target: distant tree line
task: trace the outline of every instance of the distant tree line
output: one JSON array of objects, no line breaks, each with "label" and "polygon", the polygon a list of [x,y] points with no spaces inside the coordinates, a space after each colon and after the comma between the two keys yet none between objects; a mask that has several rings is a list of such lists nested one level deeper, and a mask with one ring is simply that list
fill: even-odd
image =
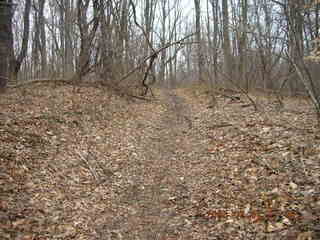
[{"label": "distant tree line", "polygon": [[0,0],[0,86],[3,91],[8,84],[34,79],[71,79],[79,81],[88,76],[102,81],[111,86],[126,83],[128,88],[144,83],[158,82],[158,84],[171,87],[192,82],[207,82],[213,86],[235,87],[247,92],[253,89],[268,91],[281,91],[291,94],[304,93],[309,95],[316,107],[320,110],[320,83],[318,79],[320,72],[318,60],[319,34],[319,1],[313,0],[194,0],[192,6],[185,6],[186,1],[154,0],[28,0],[17,1],[11,0]]}]

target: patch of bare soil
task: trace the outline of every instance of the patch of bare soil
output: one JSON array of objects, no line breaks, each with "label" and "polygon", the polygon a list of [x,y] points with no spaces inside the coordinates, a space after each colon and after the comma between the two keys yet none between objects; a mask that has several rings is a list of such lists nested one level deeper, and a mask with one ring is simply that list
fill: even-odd
[{"label": "patch of bare soil", "polygon": [[306,102],[298,99],[286,99],[285,108],[280,111],[273,106],[273,102],[266,98],[259,98],[260,111],[256,113],[243,96],[231,100],[218,95],[218,108],[208,108],[209,97],[202,91],[184,89],[156,91],[157,99],[150,102],[125,100],[103,89],[87,87],[76,89],[64,86],[50,87],[36,87],[12,91],[1,96],[0,110],[0,239],[194,239],[318,239],[320,228],[319,222],[320,202],[320,137],[311,108]]}]

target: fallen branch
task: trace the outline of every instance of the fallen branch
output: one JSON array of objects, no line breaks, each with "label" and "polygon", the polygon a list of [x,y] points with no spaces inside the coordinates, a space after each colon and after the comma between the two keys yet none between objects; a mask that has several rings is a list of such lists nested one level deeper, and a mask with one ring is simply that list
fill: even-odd
[{"label": "fallen branch", "polygon": [[[120,87],[112,85],[113,84],[108,84],[102,81],[100,81],[102,85],[102,86],[107,87],[118,94],[119,95],[132,98],[136,98],[137,99],[146,101],[150,102],[154,99],[147,98],[143,96],[140,96],[129,93],[124,90]],[[155,98],[154,94],[153,96],[152,94],[153,98]]]},{"label": "fallen branch", "polygon": [[240,85],[235,83],[231,77],[232,76],[230,76],[226,74],[221,71],[220,73],[234,86],[239,89],[241,94],[245,95],[246,97],[251,103],[254,108],[255,111],[258,111],[258,106],[257,104],[245,89],[243,89]]},{"label": "fallen branch", "polygon": [[[150,55],[144,58],[140,64],[131,70],[122,77],[120,79],[118,83],[120,83],[126,79],[132,74],[136,71],[140,69],[145,66],[146,62],[149,60],[153,63],[155,59],[159,54],[162,51],[174,45],[180,44],[183,45],[188,44],[183,42],[183,41],[190,37],[194,35],[194,33],[193,33],[191,34],[190,34],[181,39],[171,43],[169,43],[162,47],[153,51]],[[150,69],[150,64],[149,67]]]}]

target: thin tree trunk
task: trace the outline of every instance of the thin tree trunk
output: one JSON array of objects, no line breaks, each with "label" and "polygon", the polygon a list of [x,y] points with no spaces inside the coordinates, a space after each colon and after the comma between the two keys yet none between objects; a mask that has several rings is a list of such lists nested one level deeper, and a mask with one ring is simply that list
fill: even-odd
[{"label": "thin tree trunk", "polygon": [[[31,0],[25,0],[25,7],[23,19],[24,19],[24,26],[22,43],[20,52],[17,58],[15,58],[14,53],[13,44],[10,50],[11,54],[10,59],[11,57],[10,64],[10,71],[11,79],[16,82],[18,73],[21,67],[21,65],[27,54],[28,43],[29,39],[29,34],[30,18]],[[12,31],[10,31],[9,35],[12,35]]]},{"label": "thin tree trunk", "polygon": [[[162,3],[161,10],[161,36],[160,40],[162,48],[164,46],[166,42],[167,22],[167,12],[166,10],[168,2],[167,0],[161,0],[161,5]],[[162,83],[166,82],[165,81],[166,61],[167,51],[162,51],[160,57],[160,63],[159,78]]]},{"label": "thin tree trunk", "polygon": [[200,4],[200,0],[194,0],[195,9],[196,25],[196,32],[197,50],[197,63],[198,77],[200,82],[204,82],[203,75],[203,59],[202,52],[201,33],[201,13]]},{"label": "thin tree trunk", "polygon": [[39,0],[39,26],[41,45],[40,44],[41,60],[41,74],[43,77],[47,75],[47,51],[46,36],[44,16],[44,12],[45,0],[41,0],[40,2]]},{"label": "thin tree trunk", "polygon": [[239,56],[240,60],[239,65],[239,73],[241,82],[243,83],[246,90],[248,91],[249,87],[249,84],[246,77],[246,70],[247,56],[246,57],[247,46],[247,0],[241,0],[241,14],[240,31],[239,50]]},{"label": "thin tree trunk", "polygon": [[39,67],[39,60],[40,42],[40,38],[39,29],[40,31],[39,24],[39,15],[38,6],[37,2],[34,1],[33,3],[34,11],[33,21],[34,21],[33,27],[32,46],[32,57],[31,61],[32,67],[32,76],[35,78],[39,77],[38,75],[40,70]]},{"label": "thin tree trunk", "polygon": [[224,66],[224,73],[227,77],[226,81],[228,82],[229,80],[233,78],[233,62],[231,50],[229,31],[229,15],[228,10],[229,12],[228,4],[228,0],[222,0],[222,7],[223,33],[223,42]]},{"label": "thin tree trunk", "polygon": [[217,58],[216,53],[216,42],[217,38],[216,34],[216,24],[215,19],[216,21],[216,14],[215,16],[216,10],[216,4],[212,0],[211,3],[212,13],[214,21],[213,26],[213,33],[214,35],[212,40],[211,27],[209,13],[209,0],[207,0],[206,4],[207,14],[207,33],[208,45],[210,56],[210,65],[209,70],[208,70],[210,75],[208,80],[209,80],[211,92],[211,96],[212,106],[216,108],[217,102],[215,92],[215,85],[216,75],[212,72],[214,72],[217,66],[215,66]]},{"label": "thin tree trunk", "polygon": [[101,34],[101,38],[99,42],[100,46],[99,48],[100,50],[100,55],[102,66],[101,64],[101,69],[100,76],[105,80],[114,80],[114,77],[112,71],[113,60],[114,56],[110,53],[112,53],[111,48],[112,48],[111,43],[112,45],[111,36],[112,38],[111,32],[112,34],[111,17],[111,8],[113,8],[109,5],[111,4],[109,1],[105,2],[104,0],[100,0],[100,5],[103,10],[101,14],[101,23],[100,28]]},{"label": "thin tree trunk", "polygon": [[68,0],[64,0],[64,8],[63,13],[65,21],[64,21],[63,25],[64,29],[62,30],[64,33],[64,40],[63,38],[64,44],[64,61],[63,59],[65,71],[64,72],[66,77],[68,78],[72,76],[74,72],[74,62],[73,64],[74,58],[74,54],[72,38],[73,31],[73,27],[74,23],[73,24],[74,19],[71,18],[73,10],[73,1]]},{"label": "thin tree trunk", "polygon": [[218,49],[219,25],[219,18],[218,20],[219,9],[218,0],[210,0],[212,12],[213,25],[212,36],[212,40],[211,37],[209,37],[207,38],[210,38],[209,43],[210,51],[212,55],[211,57],[212,61],[213,76],[212,81],[213,79],[212,84],[217,83],[218,79]]}]

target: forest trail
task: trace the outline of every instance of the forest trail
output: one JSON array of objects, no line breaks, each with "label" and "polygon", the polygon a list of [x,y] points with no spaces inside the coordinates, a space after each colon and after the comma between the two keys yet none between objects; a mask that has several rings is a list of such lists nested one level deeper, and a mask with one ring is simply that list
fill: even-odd
[{"label": "forest trail", "polygon": [[204,91],[192,89],[156,90],[156,100],[129,102],[120,97],[97,88],[82,88],[76,93],[69,87],[44,88],[40,86],[35,88],[9,92],[0,103],[0,184],[0,239],[84,239],[88,240],[113,239],[171,240],[178,239],[278,239],[280,234],[284,239],[296,239],[306,228],[313,232],[319,221],[316,211],[320,209],[319,202],[320,136],[315,127],[311,113],[305,102],[295,99],[288,99],[286,106],[293,106],[295,110],[281,113],[272,110],[265,99],[266,111],[257,113],[251,108],[242,109],[247,103],[241,100],[235,102],[218,96],[218,109],[208,108],[209,98]]},{"label": "forest trail", "polygon": [[[165,90],[159,100],[165,110],[155,119],[153,119],[152,124],[153,131],[148,131],[148,128],[141,129],[141,135],[144,136],[135,148],[140,150],[141,158],[141,163],[138,168],[132,168],[132,172],[127,175],[134,176],[134,178],[126,190],[122,200],[123,202],[127,202],[126,208],[130,209],[135,213],[120,220],[126,223],[122,226],[128,226],[116,230],[117,234],[125,239],[131,239],[134,231],[137,239],[165,239],[178,234],[177,230],[182,231],[187,231],[188,227],[188,221],[186,216],[182,216],[170,201],[175,202],[179,202],[185,206],[190,199],[191,193],[188,185],[185,180],[192,164],[193,159],[197,158],[196,153],[199,149],[199,145],[192,136],[192,117],[191,110],[184,98],[173,91]],[[144,117],[148,120],[148,113]],[[135,222],[135,226],[129,225]]]}]

